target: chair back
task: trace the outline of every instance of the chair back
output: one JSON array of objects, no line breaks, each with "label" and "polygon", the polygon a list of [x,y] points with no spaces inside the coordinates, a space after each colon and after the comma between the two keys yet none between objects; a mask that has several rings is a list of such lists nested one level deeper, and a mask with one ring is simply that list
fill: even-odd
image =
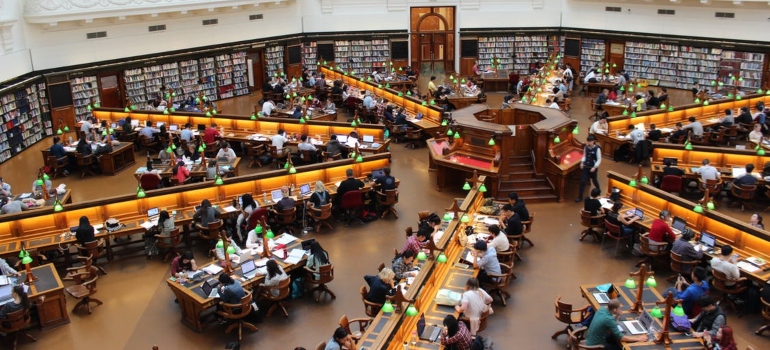
[{"label": "chair back", "polygon": [[201,230],[200,235],[203,238],[209,240],[214,240],[219,238],[219,231],[223,224],[222,220],[212,222],[208,223],[206,230]]},{"label": "chair back", "polygon": [[152,146],[156,145],[152,138],[150,138],[145,135],[139,135],[139,141],[141,146]]},{"label": "chair back", "polygon": [[296,211],[297,211],[296,207],[291,207],[293,208],[284,209],[275,213],[276,215],[276,223],[284,225],[286,224],[290,224],[295,221],[297,217],[296,215]]},{"label": "chair back", "polygon": [[721,179],[713,179],[706,180],[705,184],[701,177],[697,177],[700,188],[704,189],[708,189],[711,194],[714,195],[718,194],[721,191],[723,183]]},{"label": "chair back", "polygon": [[81,283],[81,285],[87,287],[89,291],[89,296],[95,294],[97,290],[96,289],[96,283],[98,279],[98,273],[99,269],[95,266],[91,266],[87,271],[82,274],[83,277],[87,277],[88,279]]},{"label": "chair back", "polygon": [[93,155],[91,154],[87,156],[83,156],[83,154],[81,153],[76,153],[75,155],[77,160],[77,164],[82,166],[85,165],[89,165],[93,163]]},{"label": "chair back", "polygon": [[157,175],[150,173],[146,173],[141,176],[139,180],[140,182],[140,186],[145,190],[152,190],[157,189],[160,183],[160,179]]},{"label": "chair back", "polygon": [[672,272],[678,273],[686,275],[696,266],[701,262],[698,260],[684,261],[681,255],[676,253],[672,250],[670,253],[670,268]]},{"label": "chair back", "polygon": [[[276,301],[284,299],[288,297],[290,293],[291,278],[287,278],[279,282],[277,286],[264,287],[267,292],[265,298],[272,301]],[[277,291],[277,295],[272,292]]]},{"label": "chair back", "polygon": [[249,217],[248,220],[247,232],[252,230],[259,224],[260,224],[263,216],[266,220],[268,215],[268,210],[265,208],[259,208],[252,211],[252,212]]},{"label": "chair back", "polygon": [[133,132],[125,133],[126,132],[119,134],[119,141],[124,142],[130,142],[132,143],[136,141],[138,136],[138,132]]},{"label": "chair back", "polygon": [[757,185],[749,185],[741,186],[734,183],[732,187],[731,192],[735,197],[744,200],[749,200],[753,198],[755,194],[757,189]]},{"label": "chair back", "polygon": [[643,254],[647,256],[657,256],[664,255],[667,250],[668,243],[664,242],[657,242],[650,240],[648,235],[640,235],[639,237],[640,247]]},{"label": "chair back", "polygon": [[532,212],[531,211],[529,220],[525,221],[522,221],[523,231],[523,233],[527,233],[531,232],[533,221],[534,223],[535,217],[536,212]]},{"label": "chair back", "polygon": [[604,227],[605,215],[591,216],[591,212],[580,209],[581,221],[581,225],[587,228],[591,228]]},{"label": "chair back", "polygon": [[24,329],[27,325],[30,319],[29,309],[20,309],[6,314],[6,318],[0,322],[0,331],[7,333],[12,333]]},{"label": "chair back", "polygon": [[398,189],[393,189],[391,190],[385,190],[384,193],[380,192],[378,193],[377,198],[378,204],[386,206],[390,206],[398,203]]},{"label": "chair back", "polygon": [[588,346],[581,342],[588,328],[586,327],[582,327],[577,329],[571,330],[573,329],[567,329],[567,333],[569,338],[568,341],[571,350],[596,349],[605,349],[604,345],[596,345]]},{"label": "chair back", "polygon": [[333,281],[334,277],[334,268],[333,264],[323,265],[318,267],[318,271],[313,273],[321,276],[314,277],[315,275],[308,279],[311,283],[316,284],[324,284]]},{"label": "chair back", "polygon": [[406,133],[406,138],[412,140],[417,140],[422,138],[422,130],[413,128],[407,128]]},{"label": "chair back", "polygon": [[519,242],[515,241],[510,244],[508,249],[504,251],[498,252],[497,253],[498,262],[502,264],[512,264],[517,250],[518,243]]},{"label": "chair back", "polygon": [[712,281],[714,288],[720,291],[725,291],[725,290],[734,288],[734,286],[727,287],[726,282],[735,282],[736,280],[729,279],[724,273],[716,269],[712,269],[713,280]]},{"label": "chair back", "polygon": [[596,103],[594,99],[590,99],[590,105],[591,111],[596,111]]},{"label": "chair back", "polygon": [[322,154],[323,161],[332,161],[341,159],[341,153],[338,153],[333,155],[330,153],[324,151]]},{"label": "chair back", "polygon": [[312,155],[312,153],[315,151],[309,150],[302,150],[300,151],[301,159],[302,161],[308,163],[313,162]]},{"label": "chair back", "polygon": [[573,308],[572,304],[568,304],[561,301],[558,295],[554,303],[555,307],[555,318],[559,321],[566,324],[573,324],[572,315]]},{"label": "chair back", "polygon": [[287,157],[288,153],[285,147],[280,149],[279,149],[275,146],[270,146],[270,156],[273,158],[278,158]]},{"label": "chair back", "polygon": [[423,222],[421,221],[427,220],[430,215],[430,211],[418,211],[418,222]]},{"label": "chair back", "polygon": [[327,203],[326,205],[322,205],[321,208],[316,208],[313,206],[309,206],[308,208],[310,211],[313,218],[317,220],[325,220],[330,218],[332,214],[332,203]]},{"label": "chair back", "polygon": [[363,206],[363,199],[361,191],[348,191],[343,195],[341,203],[341,209],[347,209],[359,207]]},{"label": "chair back", "polygon": [[95,241],[86,242],[81,249],[81,255],[86,256],[91,255],[93,259],[97,259],[106,255],[106,252],[100,244],[98,240],[93,240]]},{"label": "chair back", "polygon": [[621,229],[619,225],[616,225],[610,222],[606,219],[604,221],[606,230],[608,235],[615,238],[620,238],[621,234]]},{"label": "chair back", "polygon": [[325,350],[327,343],[323,341],[316,345],[314,349],[315,350]]},{"label": "chair back", "polygon": [[682,192],[682,180],[681,176],[673,175],[665,175],[661,181],[660,190],[668,192],[674,192],[678,193]]},{"label": "chair back", "polygon": [[241,319],[247,316],[251,313],[252,309],[250,305],[252,301],[252,293],[247,291],[245,295],[241,299],[240,303],[236,304],[220,303],[222,310],[220,315],[230,320],[236,320]]},{"label": "chair back", "polygon": [[364,304],[365,310],[365,314],[370,317],[376,317],[382,307],[382,304],[370,302],[371,301],[366,300],[366,296],[368,292],[367,290],[367,286],[363,285],[360,290],[361,297]]},{"label": "chair back", "polygon": [[765,301],[764,299],[760,298],[761,304],[762,302],[761,311],[762,317],[766,320],[770,321],[770,302]]},{"label": "chair back", "polygon": [[160,239],[156,241],[156,245],[161,248],[169,248],[174,247],[182,243],[182,233],[180,228],[176,227],[175,229],[170,232],[169,239],[169,243],[167,244],[165,243],[165,239]]}]

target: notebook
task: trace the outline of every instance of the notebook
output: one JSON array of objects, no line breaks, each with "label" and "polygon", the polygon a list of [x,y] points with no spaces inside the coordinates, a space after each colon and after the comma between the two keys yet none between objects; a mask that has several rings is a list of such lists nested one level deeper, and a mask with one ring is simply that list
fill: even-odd
[{"label": "notebook", "polygon": [[271,191],[271,197],[273,202],[277,202],[283,198],[282,193],[280,189],[276,190]]},{"label": "notebook", "polygon": [[304,184],[300,186],[300,192],[301,196],[306,197],[304,196],[309,196],[313,193],[309,184]]},{"label": "notebook", "polygon": [[440,327],[433,325],[426,325],[424,315],[422,315],[418,321],[417,326],[417,333],[419,334],[419,338],[428,341],[433,342],[437,342],[442,330]]},{"label": "notebook", "polygon": [[374,136],[372,135],[363,135],[362,140],[363,138],[363,142],[371,143],[374,142]]},{"label": "notebook", "polygon": [[605,304],[609,302],[610,299],[609,298],[606,293],[593,293],[594,298],[601,304]]},{"label": "notebook", "polygon": [[653,324],[653,320],[650,314],[645,310],[640,316],[637,320],[627,321],[623,321],[623,323],[630,333],[634,335],[644,334],[648,333],[648,328]]}]

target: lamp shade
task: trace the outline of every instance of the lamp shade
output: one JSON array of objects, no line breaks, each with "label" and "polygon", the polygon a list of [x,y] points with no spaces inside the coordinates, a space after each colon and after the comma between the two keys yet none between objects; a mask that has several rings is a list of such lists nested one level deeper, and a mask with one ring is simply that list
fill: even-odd
[{"label": "lamp shade", "polygon": [[168,146],[166,150],[167,153],[173,153],[172,147],[170,146]]},{"label": "lamp shade", "polygon": [[63,132],[61,128],[60,127],[57,131],[58,136],[59,135],[63,134]]},{"label": "lamp shade", "polygon": [[258,224],[255,228],[255,233],[259,234],[263,233],[263,228],[261,224]]},{"label": "lamp shade", "polygon": [[304,117],[305,116],[302,116],[299,121],[300,124],[302,124],[306,123],[306,121]]},{"label": "lamp shade", "polygon": [[669,104],[668,111],[670,112],[674,111],[674,107],[670,105]]},{"label": "lamp shade", "polygon": [[418,310],[417,309],[414,305],[410,305],[406,310],[406,315],[410,317],[413,317],[417,315],[418,314]]},{"label": "lamp shade", "polygon": [[453,136],[454,132],[453,133],[452,129],[447,129],[446,135],[449,136]]},{"label": "lamp shade", "polygon": [[216,177],[215,184],[218,185],[222,185],[223,183],[223,181],[221,177],[217,175]]},{"label": "lamp shade", "polygon": [[351,123],[351,127],[356,127],[357,125],[355,118]]},{"label": "lamp shade", "polygon": [[636,118],[637,116],[635,112],[635,111],[631,113],[631,118]]},{"label": "lamp shade", "polygon": [[653,317],[658,318],[662,318],[663,316],[661,309],[656,305],[650,312],[650,315]]},{"label": "lamp shade", "polygon": [[649,180],[647,176],[643,176],[640,181],[643,184],[648,184],[649,182]]},{"label": "lamp shade", "polygon": [[204,152],[204,149],[203,145],[201,145],[198,147],[198,151],[199,153]]},{"label": "lamp shade", "polygon": [[224,244],[222,240],[220,240],[222,239],[218,240],[216,244],[216,248],[220,248],[220,249],[224,247]]},{"label": "lamp shade", "polygon": [[763,148],[759,148],[761,149],[757,150],[757,155],[758,155],[762,156],[765,155],[765,150]]},{"label": "lamp shade", "polygon": [[456,132],[453,137],[455,139],[460,139],[461,137],[459,133],[460,132]]},{"label": "lamp shade", "polygon": [[[471,189],[471,188],[470,184],[466,181],[462,188],[463,190],[467,190],[466,191]],[[447,214],[448,216],[448,213]]]},{"label": "lamp shade", "polygon": [[634,187],[638,186],[637,185],[637,181],[634,179],[633,179],[629,182],[629,186]]},{"label": "lamp shade", "polygon": [[381,309],[383,312],[388,313],[392,313],[394,310],[394,308],[391,302],[390,301],[386,301],[383,305]]},{"label": "lamp shade", "polygon": [[257,119],[255,114],[253,112],[250,118],[251,120],[255,120]]},{"label": "lamp shade", "polygon": [[560,143],[561,141],[559,136],[557,135],[554,139],[554,143]]},{"label": "lamp shade", "polygon": [[362,162],[363,160],[362,155],[359,153],[356,158],[355,161],[358,162]]},{"label": "lamp shade", "polygon": [[271,229],[269,228],[268,227],[266,234],[265,232],[265,236],[269,239],[271,239],[275,237],[275,236]]},{"label": "lamp shade", "polygon": [[38,186],[42,186],[44,182],[42,179],[38,179],[37,181],[36,179],[36,185]]},{"label": "lamp shade", "polygon": [[211,115],[211,112],[207,111],[205,115],[208,117],[211,117],[212,113]]},{"label": "lamp shade", "polygon": [[289,169],[289,174],[295,174],[297,171],[295,167],[293,166],[292,165]]},{"label": "lamp shade", "polygon": [[22,258],[22,263],[26,265],[32,263],[33,261],[33,260],[28,254],[24,254],[26,255]]},{"label": "lamp shade", "polygon": [[226,251],[228,255],[229,254],[234,254],[236,252],[235,248],[231,245],[229,245]]},{"label": "lamp shade", "polygon": [[50,178],[48,174],[47,173],[43,173],[43,180],[49,180]]},{"label": "lamp shade", "polygon": [[58,212],[63,210],[63,207],[61,203],[57,201],[55,205],[54,206],[54,212]]},{"label": "lamp shade", "polygon": [[716,209],[715,208],[715,205],[713,201],[709,201],[707,204],[707,209],[712,210]]},{"label": "lamp shade", "polygon": [[143,198],[146,197],[146,193],[145,192],[141,187],[137,193],[137,197],[139,198]]},{"label": "lamp shade", "polygon": [[488,142],[489,147],[490,146],[494,146],[496,144],[494,140],[494,138],[490,138]]},{"label": "lamp shade", "polygon": [[701,101],[699,98],[696,98],[694,102],[695,103],[697,104],[702,102]]},{"label": "lamp shade", "polygon": [[684,316],[685,314],[685,313],[681,305],[677,305],[673,310],[672,313],[676,316]]},{"label": "lamp shade", "polygon": [[660,108],[665,110],[667,106],[663,103],[661,103]]},{"label": "lamp shade", "polygon": [[628,110],[626,110],[624,109],[622,113],[623,116],[627,116],[628,114]]},{"label": "lamp shade", "polygon": [[693,148],[692,144],[688,142],[688,143],[685,144],[685,149],[688,150],[692,150]]},{"label": "lamp shade", "polygon": [[101,134],[102,136],[106,136],[108,134],[107,131],[108,130],[103,130]]},{"label": "lamp shade", "polygon": [[573,127],[572,134],[576,135],[579,134],[579,126],[576,125],[574,129]]},{"label": "lamp shade", "polygon": [[694,212],[699,213],[703,213],[703,208],[701,204],[697,204],[693,209]]},{"label": "lamp shade", "polygon": [[653,288],[657,286],[657,282],[654,276],[649,276],[647,280],[646,281],[646,285],[649,287]]},{"label": "lamp shade", "polygon": [[634,279],[631,277],[630,277],[625,281],[624,285],[626,288],[631,289],[636,288],[636,284]]},{"label": "lamp shade", "polygon": [[445,263],[447,262],[447,258],[445,254],[442,251],[438,256],[436,260],[439,263]]},{"label": "lamp shade", "polygon": [[482,183],[480,187],[479,188],[479,192],[483,193],[487,192],[487,187],[486,189],[485,184]]},{"label": "lamp shade", "polygon": [[427,256],[425,252],[421,250],[417,255],[416,257],[418,261],[423,261],[427,259]]},{"label": "lamp shade", "polygon": [[460,221],[463,223],[468,223],[470,220],[467,214],[463,214],[463,216],[462,216]]},{"label": "lamp shade", "polygon": [[448,122],[445,118],[443,121],[442,119],[441,126],[447,126],[448,124]]}]

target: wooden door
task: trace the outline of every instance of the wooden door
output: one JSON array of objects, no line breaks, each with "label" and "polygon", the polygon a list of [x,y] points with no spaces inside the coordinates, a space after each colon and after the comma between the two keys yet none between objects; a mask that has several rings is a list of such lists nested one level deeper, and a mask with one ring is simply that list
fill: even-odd
[{"label": "wooden door", "polygon": [[607,53],[608,59],[606,62],[617,65],[617,67],[613,68],[613,72],[623,69],[624,61],[625,42],[621,41],[609,41],[607,44]]},{"label": "wooden door", "polygon": [[443,72],[447,70],[447,33],[429,33],[427,34],[420,34],[420,50],[419,54],[420,58],[420,71]]},{"label": "wooden door", "polygon": [[455,72],[455,46],[454,7],[416,7],[411,9],[411,25],[412,65],[417,67],[422,74],[443,74],[448,71]]},{"label": "wooden door", "polygon": [[114,72],[116,73],[105,73],[97,75],[98,81],[99,94],[101,101],[101,107],[110,108],[123,108],[125,100],[123,98],[121,94],[122,91],[121,86],[122,79],[121,78],[121,73]]},{"label": "wooden door", "polygon": [[265,80],[265,74],[264,51],[260,49],[248,51],[247,55],[251,62],[254,81],[254,87],[250,89],[252,89],[252,91],[257,90],[261,90],[264,84]]}]

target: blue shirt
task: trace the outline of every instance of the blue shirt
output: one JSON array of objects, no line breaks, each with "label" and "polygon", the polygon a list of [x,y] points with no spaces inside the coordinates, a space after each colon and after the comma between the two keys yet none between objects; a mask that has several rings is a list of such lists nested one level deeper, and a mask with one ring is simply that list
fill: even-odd
[{"label": "blue shirt", "polygon": [[699,284],[694,283],[690,285],[683,291],[676,293],[675,298],[683,300],[683,307],[685,312],[689,314],[692,309],[693,304],[703,295],[709,290],[709,286],[707,281],[703,281]]},{"label": "blue shirt", "polygon": [[192,139],[193,134],[192,130],[188,129],[185,129],[181,131],[180,138],[185,141],[190,142]]},{"label": "blue shirt", "polygon": [[54,156],[58,159],[66,156],[67,154],[63,147],[64,146],[59,143],[57,143],[52,146],[50,150],[50,154]]},{"label": "blue shirt", "polygon": [[233,283],[228,285],[224,286],[221,293],[220,298],[223,303],[234,304],[240,304],[241,300],[246,294],[240,282],[236,280],[233,280]]},{"label": "blue shirt", "polygon": [[364,106],[368,109],[370,109],[374,108],[374,101],[371,95],[367,95],[364,99],[363,102]]}]

